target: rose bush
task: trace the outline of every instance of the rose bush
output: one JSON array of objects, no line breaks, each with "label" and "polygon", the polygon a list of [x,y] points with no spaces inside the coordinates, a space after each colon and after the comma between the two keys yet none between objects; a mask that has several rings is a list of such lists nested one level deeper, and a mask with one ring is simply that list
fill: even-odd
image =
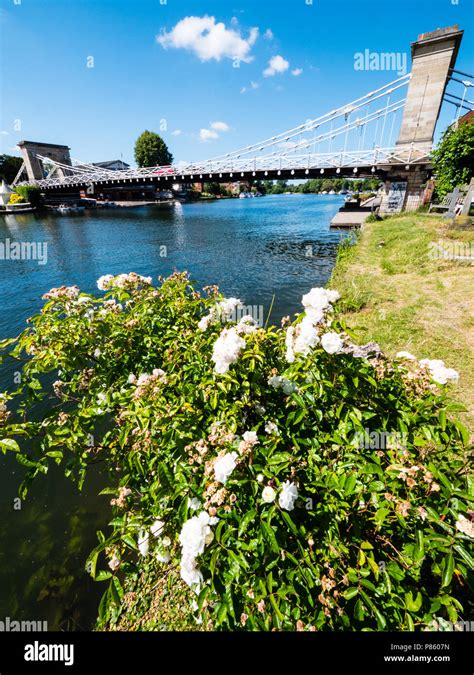
[{"label": "rose bush", "polygon": [[24,497],[33,478],[55,461],[81,486],[89,466],[101,459],[108,468],[114,517],[86,563],[93,578],[109,582],[100,607],[100,618],[114,622],[122,611],[123,579],[135,574],[150,560],[158,561],[165,573],[169,566],[177,567],[189,588],[189,601],[202,625],[215,629],[274,630],[405,630],[428,627],[433,620],[467,619],[472,569],[472,481],[468,461],[468,432],[452,415],[444,384],[456,380],[458,374],[437,361],[418,361],[407,352],[391,363],[374,343],[359,347],[349,329],[334,317],[337,292],[314,288],[302,298],[304,313],[293,322],[284,318],[282,328],[260,328],[251,317],[229,321],[240,301],[222,298],[214,286],[197,293],[185,273],[172,275],[155,288],[151,279],[132,274],[101,277],[97,286],[106,293],[98,298],[70,286],[50,290],[41,313],[30,320],[30,326],[17,338],[0,342],[1,360],[17,359],[23,373],[17,389],[3,393],[0,405],[0,448],[13,452],[28,471],[19,493]]}]

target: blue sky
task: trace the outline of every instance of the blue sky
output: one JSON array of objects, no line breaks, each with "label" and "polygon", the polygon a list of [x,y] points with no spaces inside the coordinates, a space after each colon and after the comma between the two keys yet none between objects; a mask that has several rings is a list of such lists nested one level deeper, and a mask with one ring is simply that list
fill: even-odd
[{"label": "blue sky", "polygon": [[[354,70],[354,54],[365,51],[406,53],[410,70],[409,44],[421,33],[456,23],[466,31],[456,67],[468,73],[473,72],[474,0],[357,0],[232,0],[1,0],[2,66],[1,151],[13,153],[14,144],[23,139],[69,144],[72,156],[88,162],[120,158],[132,164],[134,139],[146,128],[162,134],[177,161],[193,161],[215,156],[278,133],[348,102],[398,77],[396,72]],[[446,105],[438,128],[450,122],[456,109]],[[21,130],[15,130],[15,120],[20,120]]]}]

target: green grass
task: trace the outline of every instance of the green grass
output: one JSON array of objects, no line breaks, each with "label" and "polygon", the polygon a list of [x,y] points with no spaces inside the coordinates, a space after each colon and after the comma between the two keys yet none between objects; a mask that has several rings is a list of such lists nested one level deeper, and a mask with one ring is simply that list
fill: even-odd
[{"label": "green grass", "polygon": [[203,626],[196,623],[190,608],[190,590],[181,579],[179,570],[150,559],[148,563],[141,568],[139,573],[135,577],[129,576],[125,579],[124,595],[122,599],[120,615],[116,623],[98,623],[95,629],[101,631],[125,631],[129,632],[144,631],[191,631],[204,630]]},{"label": "green grass", "polygon": [[453,225],[436,216],[416,213],[400,215],[376,222],[367,223],[358,236],[356,245],[342,247],[329,285],[339,290],[342,296],[339,312],[351,328],[355,329],[361,342],[376,340],[387,354],[392,355],[401,350],[411,351],[419,358],[439,358],[460,372],[460,383],[450,391],[452,398],[467,409],[461,416],[470,429],[474,429],[474,264],[444,259],[434,259],[430,254],[430,244],[441,239],[462,242],[474,242],[474,227],[462,223]]}]

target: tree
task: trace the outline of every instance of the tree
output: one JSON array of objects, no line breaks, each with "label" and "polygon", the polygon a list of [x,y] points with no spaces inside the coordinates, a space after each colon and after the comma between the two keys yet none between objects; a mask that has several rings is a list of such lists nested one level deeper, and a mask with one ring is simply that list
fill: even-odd
[{"label": "tree", "polygon": [[23,162],[22,158],[5,154],[1,154],[0,157],[0,179],[5,180],[8,184],[12,183],[16,176]]},{"label": "tree", "polygon": [[140,135],[135,144],[135,148],[134,152],[136,162],[139,167],[159,166],[164,166],[172,164],[173,160],[173,156],[169,151],[167,146],[163,139],[156,133],[146,130]]},{"label": "tree", "polygon": [[450,127],[446,130],[433,154],[433,165],[436,178],[436,192],[441,198],[457,186],[469,183],[474,174],[474,124],[464,123],[455,128]]}]

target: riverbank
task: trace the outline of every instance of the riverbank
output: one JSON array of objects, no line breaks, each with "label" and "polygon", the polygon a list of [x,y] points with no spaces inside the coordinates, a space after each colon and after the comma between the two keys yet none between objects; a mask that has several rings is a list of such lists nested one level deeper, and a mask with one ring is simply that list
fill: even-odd
[{"label": "riverbank", "polygon": [[[376,340],[388,355],[393,356],[398,351],[409,351],[419,358],[441,359],[460,373],[459,383],[451,390],[451,398],[466,408],[459,416],[472,432],[474,428],[474,295],[472,291],[474,280],[474,260],[461,260],[462,254],[474,250],[474,226],[449,223],[440,217],[424,214],[405,214],[380,221],[367,223],[359,235],[356,246],[342,248],[329,284],[341,293],[341,315],[352,329],[356,330],[358,341]],[[437,245],[441,241],[444,253],[440,256]]]}]

